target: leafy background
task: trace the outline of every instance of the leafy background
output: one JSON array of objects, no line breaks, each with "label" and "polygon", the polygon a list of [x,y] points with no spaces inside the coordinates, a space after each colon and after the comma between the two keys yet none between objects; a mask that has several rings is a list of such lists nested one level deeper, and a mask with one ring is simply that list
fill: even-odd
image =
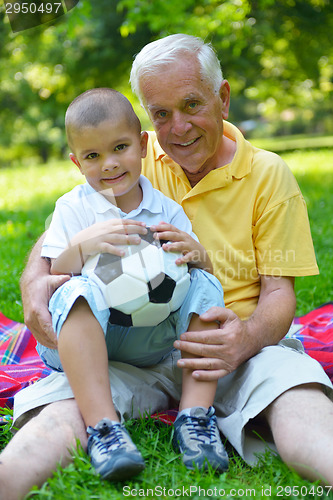
[{"label": "leafy background", "polygon": [[[333,5],[329,0],[182,0],[153,0],[80,0],[76,7],[53,22],[13,34],[4,7],[0,6],[0,167],[17,162],[45,162],[51,157],[62,157],[67,152],[63,130],[65,108],[78,93],[95,86],[111,86],[123,91],[133,100],[128,85],[129,70],[134,56],[147,43],[159,37],[178,32],[193,34],[212,42],[218,53],[226,78],[230,81],[232,90],[231,121],[240,126],[249,137],[300,133],[333,134],[333,122],[331,118],[333,79],[333,51],[331,37],[333,30]],[[144,127],[149,126],[145,116],[137,105]]]},{"label": "leafy background", "polygon": [[[178,32],[198,35],[213,43],[232,88],[231,119],[258,146],[280,152],[295,174],[307,202],[317,258],[321,273],[319,277],[299,278],[296,283],[297,314],[304,314],[322,303],[333,299],[333,231],[333,165],[332,158],[333,136],[332,104],[333,96],[333,3],[326,0],[80,0],[76,7],[54,22],[16,33],[12,33],[4,5],[0,5],[0,305],[0,312],[17,321],[23,321],[22,305],[19,290],[19,281],[27,253],[44,229],[45,220],[53,210],[55,199],[81,180],[79,174],[68,160],[63,124],[66,107],[78,93],[95,86],[110,86],[122,91],[133,101],[128,82],[129,72],[134,55],[147,43],[162,36]],[[230,471],[216,479],[213,474],[189,473],[171,449],[171,427],[157,427],[150,418],[127,423],[147,462],[146,472],[128,484],[133,488],[174,487],[195,485],[203,488],[222,487],[227,493],[236,488],[240,493],[236,498],[243,498],[247,488],[254,488],[262,498],[281,498],[281,490],[289,498],[333,498],[322,486],[302,480],[276,457],[268,453],[261,457],[258,466],[251,469],[238,457],[231,454]],[[123,498],[123,485],[106,483],[95,475],[85,454],[80,449],[67,469],[58,468],[53,478],[39,490],[35,487],[27,498],[60,499]],[[0,429],[0,450],[12,438],[8,424]],[[133,102],[145,128],[150,126],[138,103]],[[192,494],[193,500],[204,496]]]}]

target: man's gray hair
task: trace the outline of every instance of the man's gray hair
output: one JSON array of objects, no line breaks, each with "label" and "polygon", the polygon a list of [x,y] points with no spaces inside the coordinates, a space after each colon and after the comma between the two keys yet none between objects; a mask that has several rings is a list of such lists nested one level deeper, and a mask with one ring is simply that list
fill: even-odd
[{"label": "man's gray hair", "polygon": [[218,93],[223,80],[222,70],[214,48],[210,43],[205,43],[201,38],[184,34],[174,34],[157,40],[146,45],[136,56],[133,63],[130,76],[130,81],[133,93],[137,95],[142,105],[146,105],[140,87],[140,78],[147,75],[152,77],[158,73],[159,67],[170,64],[177,60],[181,55],[191,54],[196,54],[201,70],[201,76],[211,85],[214,92]]}]

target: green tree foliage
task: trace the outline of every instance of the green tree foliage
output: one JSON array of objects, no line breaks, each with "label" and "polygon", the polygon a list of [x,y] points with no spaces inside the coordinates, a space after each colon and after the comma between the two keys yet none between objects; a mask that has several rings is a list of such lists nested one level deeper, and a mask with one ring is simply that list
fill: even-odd
[{"label": "green tree foliage", "polygon": [[84,0],[68,14],[49,26],[43,25],[39,27],[13,34],[3,11],[1,12],[0,37],[0,70],[2,77],[0,83],[0,120],[2,132],[0,139],[1,156],[0,163],[5,164],[14,158],[20,161],[32,155],[38,156],[45,162],[51,154],[58,154],[64,151],[65,145],[63,126],[65,110],[73,98],[86,89],[97,86],[112,86],[118,88],[122,86],[124,79],[128,80],[129,70],[134,53],[143,45],[149,41],[149,34],[144,26],[129,38],[122,37],[119,29],[124,19],[124,14],[116,12],[117,2],[113,0],[99,0],[95,6]]},{"label": "green tree foliage", "polygon": [[285,132],[300,132],[304,131],[333,132],[331,117],[333,90],[333,50],[330,40],[333,27],[333,9],[330,0],[260,0],[253,2],[252,14],[255,20],[252,41],[244,52],[244,60],[254,62],[251,69],[248,65],[246,72],[246,86],[244,90],[245,97],[254,98],[258,104],[258,110],[261,115],[277,121],[282,118],[285,124]]},{"label": "green tree foliage", "polygon": [[330,0],[184,0],[93,0],[80,0],[77,6],[66,15],[49,24],[12,34],[4,8],[0,6],[0,123],[2,132],[0,136],[0,165],[34,156],[46,160],[51,155],[63,154],[65,147],[63,124],[65,108],[78,93],[95,86],[112,86],[127,92],[129,71],[134,55],[147,43],[159,37],[178,32],[193,34],[212,42],[218,53],[226,77],[230,81],[232,89],[231,119],[238,123],[250,118],[257,120],[256,125],[268,119],[272,123],[271,132],[314,131],[332,133],[333,55],[331,36],[333,29],[333,10]]},{"label": "green tree foliage", "polygon": [[129,35],[142,25],[148,25],[155,38],[171,33],[181,32],[198,35],[213,42],[221,61],[226,78],[230,81],[233,93],[232,108],[232,117],[237,121],[251,117],[265,117],[278,124],[276,131],[284,132],[303,131],[333,132],[331,113],[333,102],[333,53],[331,33],[333,33],[333,8],[331,0],[241,0],[219,1],[213,0],[185,1],[169,0],[166,15],[160,16],[163,9],[163,0],[159,0],[152,2],[132,0],[121,0],[119,7],[127,10],[127,15],[122,27],[123,35]]}]

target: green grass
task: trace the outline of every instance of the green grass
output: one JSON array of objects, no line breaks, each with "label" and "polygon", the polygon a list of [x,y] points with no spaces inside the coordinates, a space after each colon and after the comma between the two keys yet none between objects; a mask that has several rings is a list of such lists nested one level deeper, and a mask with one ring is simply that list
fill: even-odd
[{"label": "green grass", "polygon": [[[171,441],[172,427],[158,424],[149,419],[128,422],[127,426],[146,460],[147,468],[140,476],[123,484],[112,484],[102,481],[94,473],[83,451],[75,452],[73,464],[64,469],[59,468],[51,479],[39,490],[33,490],[26,498],[49,499],[120,499],[137,497],[146,498],[189,498],[195,499],[210,498],[285,498],[292,497],[313,499],[326,497],[326,492],[317,485],[301,479],[281,462],[279,458],[268,452],[261,457],[257,466],[252,469],[231,451],[231,463],[229,472],[217,477],[211,472],[204,475],[199,471],[189,472],[182,466],[177,455],[172,450]],[[24,266],[27,253],[45,227],[45,221],[53,209],[55,199],[83,179],[68,161],[40,166],[35,166],[0,170],[0,181],[2,196],[0,203],[0,281],[0,311],[12,319],[23,322],[22,307],[19,290],[19,279]],[[306,199],[317,258],[321,273],[318,277],[300,278],[296,280],[297,314],[301,315],[325,302],[332,300],[333,264],[332,250],[333,244],[333,150],[324,149],[312,151],[296,151],[282,155],[294,172]],[[0,449],[4,447],[10,438],[8,425],[0,428]]]},{"label": "green grass", "polygon": [[282,155],[295,174],[307,204],[312,235],[318,264],[320,272],[319,276],[299,278],[296,281],[297,307],[297,314],[301,315],[318,306],[333,299],[332,285],[333,281],[333,257],[332,253],[333,239],[333,150],[315,150],[306,152],[298,151]]},{"label": "green grass", "polygon": [[74,462],[65,469],[58,468],[53,477],[39,490],[35,489],[26,498],[52,500],[92,499],[107,500],[120,500],[136,497],[157,499],[182,498],[190,498],[197,500],[204,498],[241,498],[245,497],[266,498],[287,498],[293,490],[297,498],[326,498],[328,492],[318,484],[301,480],[297,474],[290,471],[279,458],[268,452],[261,456],[258,464],[252,469],[230,450],[231,463],[229,472],[216,476],[212,470],[204,474],[200,470],[188,471],[181,463],[179,458],[172,450],[172,427],[154,422],[150,419],[127,422],[127,427],[146,461],[146,470],[133,480],[114,484],[102,480],[96,476],[84,452],[80,450],[74,453]]},{"label": "green grass", "polygon": [[251,139],[251,142],[255,145],[260,148],[265,149],[279,153],[283,153],[289,151],[310,149],[319,148],[333,148],[333,136],[318,136],[310,136],[301,134],[299,135],[281,136],[277,136],[273,138],[269,138]]},{"label": "green grass", "polygon": [[83,179],[78,170],[68,161],[52,163],[43,166],[35,166],[0,169],[0,184],[1,188],[0,209],[0,260],[1,264],[0,275],[1,280],[0,301],[0,311],[7,316],[18,321],[23,321],[22,307],[19,289],[19,279],[26,262],[26,257],[34,243],[45,229],[45,222],[54,209],[55,200],[61,195]]}]

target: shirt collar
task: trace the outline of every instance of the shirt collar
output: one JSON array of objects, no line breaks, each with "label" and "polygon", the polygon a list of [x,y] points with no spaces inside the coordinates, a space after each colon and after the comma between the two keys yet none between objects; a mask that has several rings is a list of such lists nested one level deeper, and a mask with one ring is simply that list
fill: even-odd
[{"label": "shirt collar", "polygon": [[[224,135],[235,141],[237,146],[235,155],[231,163],[219,168],[216,171],[228,170],[228,177],[240,179],[244,177],[251,172],[251,168],[253,156],[253,149],[251,145],[244,137],[240,130],[232,124],[224,120]],[[161,147],[156,137],[156,134],[150,132],[151,140],[153,141],[155,154],[155,160],[162,160],[167,165],[180,177],[186,177],[181,167],[172,160],[164,151]]]},{"label": "shirt collar", "polygon": [[230,172],[231,176],[235,178],[240,179],[244,177],[251,172],[251,168],[253,159],[253,148],[251,144],[246,140],[240,130],[229,122],[224,121],[224,135],[228,137],[236,142],[236,152],[234,157],[232,161],[229,165]]},{"label": "shirt collar", "polygon": [[143,198],[139,206],[128,214],[125,214],[126,217],[132,217],[140,213],[144,210],[146,210],[152,213],[161,213],[163,209],[161,197],[156,195],[156,193],[150,181],[145,177],[142,174],[139,179],[139,182],[142,189]]},{"label": "shirt collar", "polygon": [[87,182],[84,186],[84,193],[87,198],[88,203],[92,208],[94,212],[102,214],[108,211],[112,211],[115,217],[119,217],[119,209],[108,201],[101,193],[97,191]]},{"label": "shirt collar", "polygon": [[98,192],[87,183],[84,186],[85,195],[88,197],[89,203],[93,208],[96,213],[105,213],[108,211],[115,217],[120,217],[118,216],[129,218],[141,213],[145,209],[152,213],[162,213],[162,203],[161,198],[154,193],[154,188],[148,179],[142,175],[139,177],[139,182],[142,189],[143,198],[139,206],[128,214],[123,212],[116,206],[111,203],[99,192]]}]

